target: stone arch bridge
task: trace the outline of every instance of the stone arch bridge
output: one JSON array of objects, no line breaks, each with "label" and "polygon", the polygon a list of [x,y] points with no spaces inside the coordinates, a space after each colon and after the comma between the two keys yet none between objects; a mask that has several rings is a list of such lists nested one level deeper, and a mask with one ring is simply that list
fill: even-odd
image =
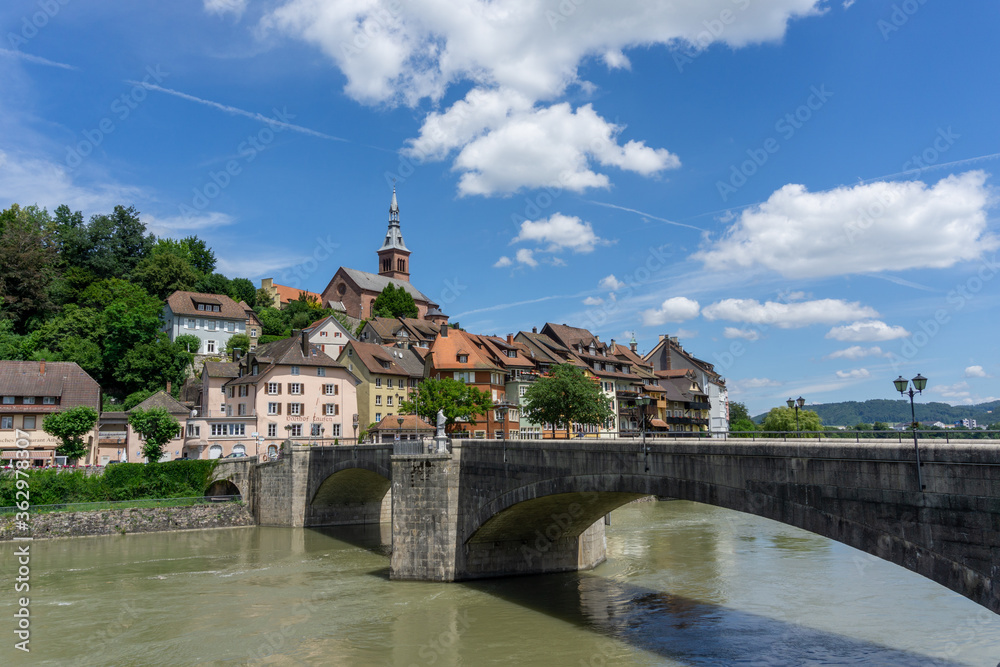
[{"label": "stone arch bridge", "polygon": [[920,443],[925,491],[920,491],[912,445],[881,441],[727,441],[700,439],[649,442],[581,439],[545,441],[454,440],[447,454],[394,454],[391,445],[297,447],[281,461],[259,464],[252,460],[228,461],[217,466],[216,478],[237,487],[260,525],[311,526],[392,522],[391,578],[446,581],[591,568],[605,560],[604,516],[618,506],[647,495],[689,500],[762,516],[822,535],[910,569],[1000,614],[1000,443],[978,441],[962,444],[927,440]]}]

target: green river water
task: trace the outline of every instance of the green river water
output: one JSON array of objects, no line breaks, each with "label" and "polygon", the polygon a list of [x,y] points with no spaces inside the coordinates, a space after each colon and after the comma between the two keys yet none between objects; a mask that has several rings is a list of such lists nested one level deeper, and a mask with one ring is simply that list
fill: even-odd
[{"label": "green river water", "polygon": [[614,512],[607,533],[608,561],[593,571],[448,584],[390,581],[386,526],[342,529],[245,528],[39,541],[31,543],[31,653],[15,651],[12,616],[16,608],[14,543],[0,544],[0,606],[6,619],[0,649],[0,665],[472,665],[971,665],[994,667],[1000,662],[1000,617],[922,577],[829,540],[768,520],[699,504],[674,501],[633,504]]}]

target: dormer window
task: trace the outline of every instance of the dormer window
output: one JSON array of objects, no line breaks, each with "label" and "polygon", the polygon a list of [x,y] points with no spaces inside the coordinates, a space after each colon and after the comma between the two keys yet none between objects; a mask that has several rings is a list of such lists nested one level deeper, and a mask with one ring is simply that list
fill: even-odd
[{"label": "dormer window", "polygon": [[460,354],[456,356],[459,363],[467,363],[468,361],[468,355]]}]

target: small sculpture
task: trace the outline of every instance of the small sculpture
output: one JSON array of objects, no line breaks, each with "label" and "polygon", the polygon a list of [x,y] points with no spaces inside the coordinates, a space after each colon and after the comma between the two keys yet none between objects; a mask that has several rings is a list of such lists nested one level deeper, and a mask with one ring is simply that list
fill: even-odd
[{"label": "small sculpture", "polygon": [[437,425],[436,437],[443,437],[445,434],[445,428],[446,418],[443,412],[443,409],[439,409],[437,414],[437,418],[436,427]]}]

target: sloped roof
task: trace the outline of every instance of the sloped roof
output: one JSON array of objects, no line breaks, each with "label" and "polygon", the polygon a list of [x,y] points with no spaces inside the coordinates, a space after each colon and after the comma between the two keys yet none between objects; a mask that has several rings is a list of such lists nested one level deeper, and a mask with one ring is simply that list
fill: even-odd
[{"label": "sloped roof", "polygon": [[[226,295],[199,293],[177,290],[166,299],[171,311],[176,315],[244,320],[248,319],[246,311],[242,306]],[[197,310],[198,303],[220,306],[220,311]]]},{"label": "sloped roof", "polygon": [[376,292],[381,292],[387,286],[391,284],[398,288],[403,288],[416,300],[429,303],[431,300],[408,282],[402,280],[379,275],[345,267],[340,267],[338,273],[342,271],[361,289]]},{"label": "sloped roof", "polygon": [[191,410],[162,390],[157,392],[131,409],[127,411],[130,414],[137,410],[141,409],[145,411],[155,407],[162,408],[171,414],[181,414],[188,415]]},{"label": "sloped roof", "polygon": [[308,357],[303,355],[301,339],[301,333],[288,338],[276,341],[259,346],[244,359],[255,357],[259,364],[264,361],[276,365],[296,365],[334,367],[343,368],[344,366],[334,359],[323,352],[319,346],[309,343],[309,349],[310,353]]},{"label": "sloped roof", "polygon": [[237,377],[239,373],[239,363],[227,362],[205,361],[204,365],[203,372],[207,373],[208,377],[226,377],[230,378]]},{"label": "sloped roof", "polygon": [[401,430],[402,432],[425,431],[435,432],[436,428],[421,418],[413,415],[402,415],[403,421],[401,427],[398,421],[399,415],[387,415],[371,430],[390,431],[394,431]]},{"label": "sloped roof", "polygon": [[[59,406],[37,406],[44,411],[86,405],[100,409],[100,385],[78,365],[74,362],[6,361],[0,361],[0,394],[7,396],[60,396]],[[0,406],[0,411],[12,411],[22,412],[33,406],[14,405]]]},{"label": "sloped roof", "polygon": [[305,293],[308,300],[313,300],[318,303],[322,303],[322,297],[318,294],[302,289],[277,284],[272,282],[272,286],[277,292],[279,304],[284,304],[298,299],[301,293]]},{"label": "sloped roof", "polygon": [[[481,348],[483,344],[475,340],[474,336],[458,329],[448,329],[448,335],[439,336],[430,344],[430,351],[429,362],[434,370],[460,371],[465,370],[484,370],[499,371],[503,369],[491,361],[487,352]],[[467,355],[467,361],[463,362],[458,360],[459,355]]]},{"label": "sloped roof", "polygon": [[[349,344],[355,356],[371,373],[419,377],[423,377],[423,364],[415,360],[413,354],[408,350],[364,342],[352,341]],[[415,369],[419,365],[419,370]]]}]

